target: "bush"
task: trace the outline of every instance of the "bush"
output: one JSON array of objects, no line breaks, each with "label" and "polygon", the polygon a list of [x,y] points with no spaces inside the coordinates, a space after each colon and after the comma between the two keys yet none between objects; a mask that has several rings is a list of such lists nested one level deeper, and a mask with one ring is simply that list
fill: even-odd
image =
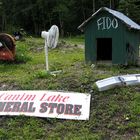
[{"label": "bush", "polygon": [[17,46],[16,51],[15,62],[18,63],[26,63],[26,62],[31,60],[31,55],[30,57],[27,53],[28,50],[28,46],[23,44],[21,46]]}]

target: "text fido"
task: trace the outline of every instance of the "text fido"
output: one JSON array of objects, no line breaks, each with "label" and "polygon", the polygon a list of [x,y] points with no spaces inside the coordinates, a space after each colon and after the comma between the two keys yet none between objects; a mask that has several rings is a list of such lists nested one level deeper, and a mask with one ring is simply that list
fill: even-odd
[{"label": "text fido", "polygon": [[102,17],[98,19],[97,22],[98,30],[107,30],[111,28],[115,28],[114,29],[118,28],[118,20],[115,18],[111,19],[110,17]]}]

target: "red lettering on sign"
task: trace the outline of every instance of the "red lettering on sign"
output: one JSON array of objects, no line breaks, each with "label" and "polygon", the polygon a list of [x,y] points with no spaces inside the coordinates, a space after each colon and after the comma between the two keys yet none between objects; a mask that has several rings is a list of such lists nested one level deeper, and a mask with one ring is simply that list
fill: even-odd
[{"label": "red lettering on sign", "polygon": [[49,96],[46,94],[45,94],[41,97],[40,101],[54,102],[67,102],[70,97],[68,96],[61,96],[60,94],[56,95],[53,95]]},{"label": "red lettering on sign", "polygon": [[21,94],[9,94],[5,93],[0,95],[0,100],[9,101],[31,101],[35,100],[36,96],[35,94],[25,94],[27,93]]}]

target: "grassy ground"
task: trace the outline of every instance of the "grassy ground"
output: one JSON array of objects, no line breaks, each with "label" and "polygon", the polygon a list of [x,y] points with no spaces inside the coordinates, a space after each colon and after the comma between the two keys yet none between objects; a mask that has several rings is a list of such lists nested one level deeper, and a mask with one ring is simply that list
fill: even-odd
[{"label": "grassy ground", "polygon": [[79,35],[81,36],[75,36],[77,37],[73,36],[61,39],[59,39],[63,41],[63,39],[66,43],[74,45],[76,44],[79,45],[83,45],[84,43],[84,35]]},{"label": "grassy ground", "polygon": [[[17,42],[17,52],[16,61],[12,63],[5,62],[0,62],[0,90],[16,90],[20,89],[25,90],[30,89],[37,90],[58,90],[73,91],[87,93],[91,93],[92,97],[91,100],[90,117],[90,121],[81,121],[65,120],[44,118],[26,117],[22,116],[16,117],[0,117],[0,139],[5,140],[74,140],[130,140],[128,139],[136,140],[140,140],[140,86],[126,87],[112,89],[104,92],[99,92],[95,84],[96,81],[105,78],[115,75],[125,74],[130,73],[140,73],[139,67],[131,67],[111,66],[99,65],[95,67],[91,67],[89,64],[85,64],[84,57],[84,49],[78,47],[74,45],[73,46],[65,44],[63,39],[63,43],[60,43],[58,48],[53,50],[49,50],[49,66],[51,71],[56,70],[62,70],[62,73],[56,76],[51,76],[45,73],[45,68],[44,43],[43,39],[29,38],[25,40],[27,41]],[[83,39],[79,39],[74,41],[70,43],[68,38],[67,42],[71,44],[76,44],[77,41],[79,44],[83,44]]]}]

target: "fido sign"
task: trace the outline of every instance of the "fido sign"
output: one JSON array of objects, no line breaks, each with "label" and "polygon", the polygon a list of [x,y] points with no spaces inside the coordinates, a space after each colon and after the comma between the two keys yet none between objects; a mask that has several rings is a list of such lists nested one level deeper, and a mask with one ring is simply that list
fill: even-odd
[{"label": "fido sign", "polygon": [[115,29],[118,28],[118,20],[115,18],[111,19],[110,17],[102,17],[97,20],[97,24],[98,30],[109,30],[111,28]]},{"label": "fido sign", "polygon": [[61,92],[45,91],[0,91],[0,115],[24,115],[29,116],[44,117],[55,118],[68,119],[87,120],[89,119],[90,101],[90,94],[74,93]]}]

